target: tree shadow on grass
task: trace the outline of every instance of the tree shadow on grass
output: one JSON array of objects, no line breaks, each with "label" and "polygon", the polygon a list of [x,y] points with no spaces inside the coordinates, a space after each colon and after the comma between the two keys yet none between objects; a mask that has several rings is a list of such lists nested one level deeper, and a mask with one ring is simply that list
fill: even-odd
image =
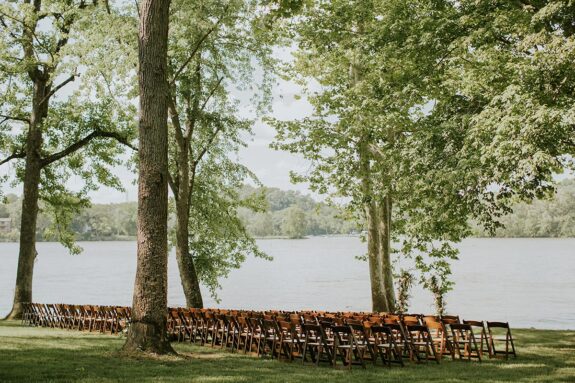
[{"label": "tree shadow on grass", "polygon": [[104,336],[61,338],[47,338],[37,337],[33,339],[4,337],[0,338],[0,382],[111,382],[124,381],[147,382],[330,382],[407,382],[413,383],[426,382],[566,382],[575,380],[572,354],[554,347],[559,342],[565,341],[565,336],[558,336],[550,342],[540,341],[544,337],[531,337],[532,332],[520,333],[518,338],[520,358],[507,361],[487,360],[483,363],[444,360],[439,366],[434,363],[409,364],[404,368],[391,368],[369,365],[366,371],[355,367],[351,372],[326,366],[320,367],[257,358],[240,354],[187,344],[175,344],[175,349],[180,353],[181,357],[163,357],[155,358],[122,356],[119,352],[124,340],[117,337]]}]

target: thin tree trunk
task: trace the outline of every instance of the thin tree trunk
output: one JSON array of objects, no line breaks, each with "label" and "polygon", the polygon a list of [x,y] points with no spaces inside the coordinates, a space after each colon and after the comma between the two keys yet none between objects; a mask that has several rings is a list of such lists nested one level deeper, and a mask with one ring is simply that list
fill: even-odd
[{"label": "thin tree trunk", "polygon": [[378,218],[379,224],[378,230],[379,232],[379,255],[381,270],[382,282],[384,289],[384,293],[387,307],[387,311],[393,312],[396,308],[396,303],[395,292],[393,282],[393,269],[391,261],[391,238],[390,234],[391,224],[391,197],[388,193],[380,202]]},{"label": "thin tree trunk", "polygon": [[390,311],[388,306],[384,289],[384,285],[381,272],[382,268],[382,264],[379,239],[380,240],[378,228],[377,206],[373,202],[365,203],[364,209],[366,217],[367,229],[367,236],[368,258],[372,300],[372,311],[377,312],[386,312]]},{"label": "thin tree trunk", "polygon": [[36,257],[36,228],[38,212],[39,188],[41,168],[41,159],[40,155],[42,144],[42,133],[41,124],[47,113],[48,103],[46,96],[50,91],[44,78],[38,74],[34,84],[33,104],[26,144],[26,152],[21,221],[20,228],[20,243],[16,283],[12,311],[8,314],[7,319],[21,319],[23,312],[23,303],[32,302],[32,292],[34,264]]},{"label": "thin tree trunk", "polygon": [[366,221],[367,231],[367,246],[372,302],[372,311],[377,312],[389,311],[386,298],[383,281],[382,270],[382,264],[380,246],[379,223],[379,213],[377,204],[372,196],[373,192],[373,187],[370,179],[371,175],[371,170],[367,148],[367,143],[363,139],[358,148],[359,152],[360,170],[362,193],[365,200],[364,205],[364,213]]},{"label": "thin tree trunk", "polygon": [[174,353],[167,336],[167,227],[168,187],[167,80],[167,48],[170,0],[143,0],[140,7],[139,51],[139,79],[140,101],[139,143],[138,237],[137,266],[133,300],[133,315],[124,350],[129,351],[137,350],[159,354]]},{"label": "thin tree trunk", "polygon": [[[380,249],[379,220],[379,214],[377,202],[374,196],[373,186],[370,178],[371,174],[370,156],[368,147],[369,143],[368,131],[365,131],[358,146],[359,164],[359,173],[361,185],[362,195],[364,199],[363,206],[367,229],[367,244],[372,302],[372,311],[377,312],[390,311],[387,303],[383,281],[381,253]],[[357,64],[352,63],[350,67],[350,83],[352,87],[357,85],[361,78],[361,71]]]},{"label": "thin tree trunk", "polygon": [[188,140],[184,139],[184,147],[180,148],[178,165],[179,181],[179,186],[177,190],[176,209],[177,218],[176,231],[176,257],[182,286],[188,307],[203,308],[203,301],[198,278],[192,256],[191,257],[189,246],[189,225],[190,203],[190,194],[191,192],[189,178],[189,155],[187,141]]}]

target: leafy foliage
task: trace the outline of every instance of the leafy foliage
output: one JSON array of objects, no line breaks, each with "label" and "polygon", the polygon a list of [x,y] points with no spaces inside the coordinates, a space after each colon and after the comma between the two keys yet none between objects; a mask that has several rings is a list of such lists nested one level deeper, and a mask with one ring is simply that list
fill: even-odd
[{"label": "leafy foliage", "polygon": [[[227,275],[231,269],[238,268],[248,254],[268,258],[259,249],[239,217],[239,208],[261,211],[261,199],[256,196],[239,197],[239,188],[249,180],[258,183],[255,175],[233,158],[244,145],[246,138],[250,136],[254,121],[243,114],[239,94],[254,90],[255,113],[263,111],[270,102],[272,57],[268,36],[259,26],[258,19],[260,10],[258,1],[244,0],[225,1],[213,0],[190,4],[187,0],[174,3],[171,19],[169,58],[171,104],[170,183],[175,198],[176,214],[189,214],[189,226],[175,229],[188,233],[189,248],[198,277],[210,290],[213,296],[219,286],[218,279]],[[178,237],[174,234],[176,247]]]},{"label": "leafy foliage", "polygon": [[[350,199],[348,210],[361,221],[363,205],[387,196],[393,199],[392,234],[396,242],[396,254],[412,259],[420,274],[419,282],[439,295],[451,288],[449,260],[458,257],[451,245],[472,233],[468,222],[472,219],[491,232],[502,225],[501,219],[519,199],[527,201],[546,195],[553,189],[553,175],[573,166],[575,130],[573,93],[574,75],[572,61],[574,56],[572,5],[562,1],[482,2],[460,1],[318,1],[305,3],[299,14],[283,23],[289,34],[297,36],[296,62],[288,75],[304,84],[313,79],[319,86],[306,93],[314,108],[314,116],[297,121],[271,121],[278,131],[275,147],[304,155],[313,164],[309,173],[293,175],[294,182],[306,181],[319,193]],[[439,310],[445,304],[438,299]]]},{"label": "leafy foliage", "polygon": [[[51,91],[41,103],[51,103],[42,119],[41,129],[43,138],[40,155],[43,159],[41,179],[40,196],[46,213],[51,215],[52,227],[45,231],[59,240],[74,253],[80,251],[73,243],[74,235],[68,229],[74,215],[89,204],[88,192],[102,185],[122,189],[121,182],[112,172],[113,167],[121,164],[120,156],[125,150],[123,145],[112,138],[117,137],[128,143],[135,135],[135,108],[128,102],[133,96],[133,78],[136,54],[128,49],[134,37],[129,33],[135,26],[132,18],[121,8],[111,8],[101,5],[55,0],[46,0],[35,4],[8,2],[0,3],[0,94],[0,152],[7,160],[12,158],[15,177],[10,177],[13,184],[22,182],[24,174],[24,158],[31,112],[33,108],[34,77],[45,76]],[[65,185],[74,177],[82,181],[77,189],[72,190]]]}]

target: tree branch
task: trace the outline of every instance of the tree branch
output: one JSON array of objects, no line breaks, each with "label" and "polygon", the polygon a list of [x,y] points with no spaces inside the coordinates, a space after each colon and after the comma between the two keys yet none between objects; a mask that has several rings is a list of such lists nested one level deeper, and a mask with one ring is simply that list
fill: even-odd
[{"label": "tree branch", "polygon": [[180,121],[179,115],[176,107],[176,103],[174,99],[169,94],[168,99],[168,106],[169,116],[171,121],[174,128],[176,140],[178,144],[181,148],[185,146],[184,139],[182,132],[182,127]]},{"label": "tree branch", "polygon": [[210,92],[208,96],[200,108],[199,111],[203,111],[206,105],[217,89],[220,85],[224,78],[223,76],[219,78],[216,84]]},{"label": "tree branch", "polygon": [[174,181],[174,180],[171,174],[168,171],[168,183],[176,201],[178,200],[178,188],[179,188]]},{"label": "tree branch", "polygon": [[194,168],[201,161],[202,157],[206,154],[208,150],[211,146],[217,135],[222,129],[223,131],[223,124],[220,124],[212,134],[209,139],[208,141],[201,151],[198,156],[194,161],[193,164]]},{"label": "tree branch", "polygon": [[184,62],[178,69],[175,73],[173,78],[170,82],[170,85],[173,85],[181,73],[187,66],[192,60],[204,41],[215,31],[223,19],[226,14],[229,7],[229,2],[226,6],[222,15],[216,22],[200,39],[194,48],[189,56]]},{"label": "tree branch", "polygon": [[0,117],[4,118],[3,122],[2,120],[2,123],[6,121],[7,120],[12,120],[19,121],[23,122],[30,123],[30,121],[28,118],[19,116],[13,116],[0,114]]},{"label": "tree branch", "polygon": [[72,75],[52,89],[41,101],[40,104],[42,104],[55,94],[58,91],[66,85],[71,82],[75,80],[76,75]]},{"label": "tree branch", "polygon": [[25,158],[26,154],[24,151],[17,151],[15,152],[0,162],[0,166],[12,160],[13,159],[21,158]]},{"label": "tree branch", "polygon": [[112,138],[135,151],[139,150],[131,144],[125,137],[116,132],[112,132],[102,131],[97,130],[92,132],[83,138],[76,142],[59,152],[53,154],[49,156],[42,159],[41,164],[42,168],[49,165],[54,162],[67,156],[81,149],[88,144],[93,140],[97,138]]}]

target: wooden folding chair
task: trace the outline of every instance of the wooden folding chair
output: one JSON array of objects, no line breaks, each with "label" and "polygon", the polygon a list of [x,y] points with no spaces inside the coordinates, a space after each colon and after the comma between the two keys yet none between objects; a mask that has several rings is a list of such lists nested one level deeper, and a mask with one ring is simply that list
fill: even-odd
[{"label": "wooden folding chair", "polygon": [[383,325],[390,329],[394,338],[394,340],[399,350],[402,357],[403,358],[411,359],[413,357],[413,353],[411,345],[411,340],[404,327],[400,323],[394,322],[396,323],[388,323]]},{"label": "wooden folding chair", "polygon": [[347,366],[350,370],[353,365],[361,365],[364,369],[366,368],[363,356],[367,349],[367,345],[360,345],[355,337],[354,332],[349,325],[343,326],[332,326],[331,329],[334,335],[334,342],[332,352],[333,363],[334,367],[337,367],[337,358],[339,357],[342,361],[344,366]]},{"label": "wooden folding chair", "polygon": [[251,353],[255,344],[256,350],[256,355],[259,357],[265,345],[265,340],[266,336],[262,329],[261,322],[260,318],[254,317],[248,317],[246,323],[248,324],[250,336],[249,341],[248,349]]},{"label": "wooden folding chair", "polygon": [[479,350],[483,358],[483,354],[490,355],[491,352],[490,349],[490,344],[489,339],[485,325],[484,321],[464,320],[463,319],[463,323],[471,326],[474,331],[475,337],[477,341],[478,338]]},{"label": "wooden folding chair", "polygon": [[413,325],[420,325],[422,324],[420,315],[412,314],[404,314],[402,315],[401,316],[401,322],[404,326]]},{"label": "wooden folding chair", "polygon": [[308,350],[309,351],[310,361],[318,366],[320,362],[325,362],[332,364],[333,358],[331,352],[333,345],[330,345],[329,340],[322,326],[318,324],[308,323],[304,323],[302,326],[304,337],[302,355],[302,365],[307,361]]},{"label": "wooden folding chair", "polygon": [[481,350],[478,346],[472,329],[471,325],[467,324],[451,324],[450,327],[452,335],[452,344],[454,348],[454,354],[460,360],[476,358],[481,363]]},{"label": "wooden folding chair", "polygon": [[241,314],[235,317],[237,324],[239,333],[236,342],[236,348],[239,350],[243,350],[246,354],[249,342],[251,335],[250,328],[247,322],[247,318]]},{"label": "wooden folding chair", "polygon": [[[513,339],[510,328],[508,323],[504,322],[487,322],[488,333],[489,335],[491,353],[489,357],[494,358],[502,357],[508,359],[509,355],[513,355],[516,359],[516,353]],[[505,343],[505,350],[501,350],[495,347],[496,342],[499,343]]]},{"label": "wooden folding chair", "polygon": [[265,338],[263,340],[264,343],[262,351],[262,355],[266,355],[269,354],[272,358],[281,356],[282,338],[281,330],[279,328],[278,324],[275,319],[262,319],[261,323],[263,334],[265,334]]},{"label": "wooden folding chair", "polygon": [[431,320],[427,320],[426,325],[430,333],[432,341],[440,358],[444,355],[450,355],[454,358],[453,349],[451,346],[451,342],[449,341],[447,332],[443,323],[436,321]]},{"label": "wooden folding chair", "polygon": [[370,327],[370,332],[373,340],[374,360],[374,364],[377,364],[377,356],[381,359],[383,365],[391,366],[392,363],[398,364],[404,366],[401,350],[396,341],[396,337],[390,327],[376,325]]},{"label": "wooden folding chair", "polygon": [[418,325],[406,325],[406,332],[409,337],[412,354],[412,360],[422,361],[423,360],[435,360],[439,364],[440,360],[433,342],[430,332],[426,326]]},{"label": "wooden folding chair", "polygon": [[277,358],[280,359],[283,357],[291,361],[302,356],[302,345],[301,338],[298,325],[292,322],[282,321],[278,321],[277,323],[280,333],[280,342],[281,346],[280,353]]}]

